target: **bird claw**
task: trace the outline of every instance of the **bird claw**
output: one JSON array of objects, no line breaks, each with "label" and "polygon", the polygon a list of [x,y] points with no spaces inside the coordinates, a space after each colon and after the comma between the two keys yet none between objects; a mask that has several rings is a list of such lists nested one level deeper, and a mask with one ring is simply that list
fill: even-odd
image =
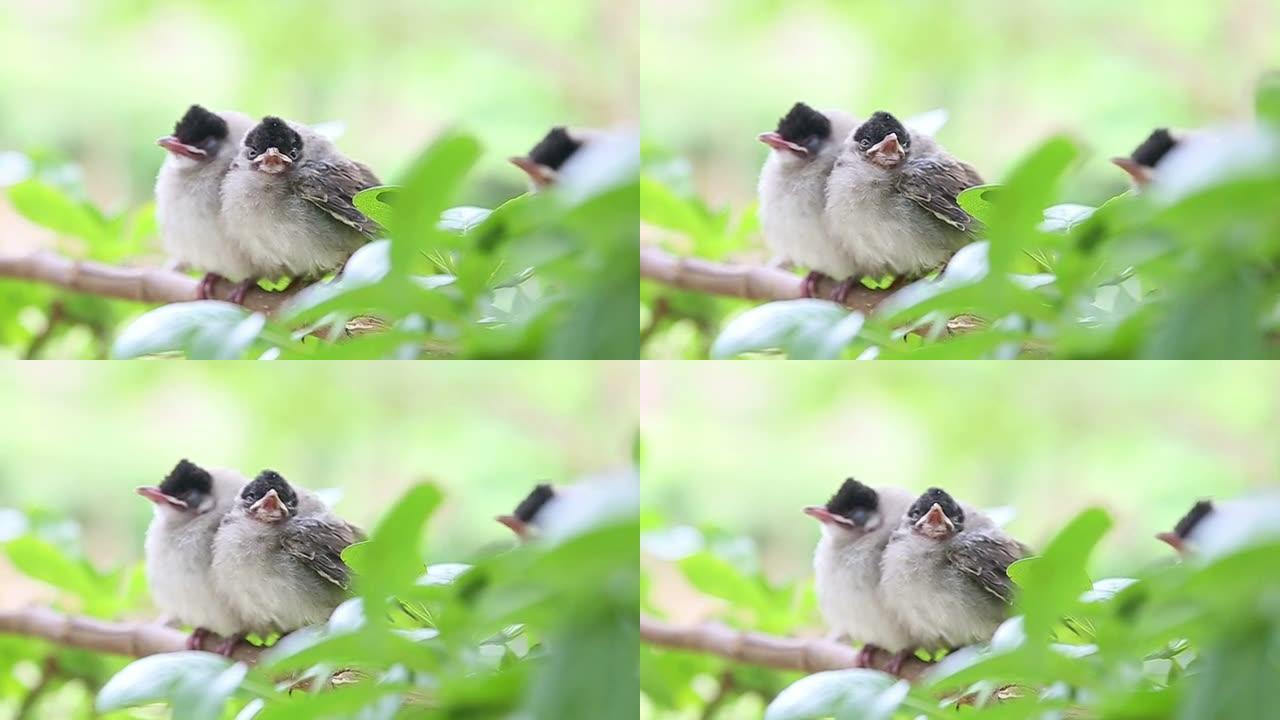
[{"label": "bird claw", "polygon": [[245,298],[250,289],[256,286],[257,282],[256,278],[249,278],[236,285],[228,297],[228,301],[240,305],[244,304]]},{"label": "bird claw", "polygon": [[914,656],[914,650],[904,650],[893,655],[886,669],[889,674],[896,676],[900,676],[904,665],[908,659]]},{"label": "bird claw", "polygon": [[217,283],[225,278],[215,273],[206,273],[199,283],[197,291],[197,297],[202,300],[212,299],[214,290]]},{"label": "bird claw", "polygon": [[243,636],[234,635],[225,639],[217,648],[215,652],[228,658],[232,656],[235,650],[244,639]]},{"label": "bird claw", "polygon": [[203,649],[203,644],[211,633],[208,629],[197,627],[193,631],[187,640],[186,646],[188,650],[197,651]]},{"label": "bird claw", "polygon": [[812,298],[817,297],[819,283],[828,276],[823,273],[815,271],[810,271],[805,277],[802,284],[802,296],[806,298]]},{"label": "bird claw", "polygon": [[862,668],[868,668],[873,667],[874,655],[880,648],[874,644],[866,643],[860,649],[856,658],[856,666]]},{"label": "bird claw", "polygon": [[856,276],[852,276],[839,282],[832,293],[831,298],[833,301],[841,305],[846,305],[849,297],[855,286],[860,285],[862,281]]}]

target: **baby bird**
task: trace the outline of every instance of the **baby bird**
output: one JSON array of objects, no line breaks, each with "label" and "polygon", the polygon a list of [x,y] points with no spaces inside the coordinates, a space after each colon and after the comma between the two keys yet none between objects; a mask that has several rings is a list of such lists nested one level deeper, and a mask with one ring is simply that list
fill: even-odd
[{"label": "baby bird", "polygon": [[534,190],[544,189],[554,184],[558,178],[558,173],[562,166],[582,148],[594,135],[593,131],[569,130],[561,125],[553,128],[531,149],[527,155],[510,157],[509,161],[527,174]]},{"label": "baby bird", "polygon": [[1156,537],[1171,546],[1184,558],[1194,557],[1211,559],[1223,556],[1245,547],[1262,542],[1280,540],[1280,493],[1273,491],[1245,498],[1218,502],[1207,500],[1198,501],[1178,522],[1172,532],[1159,533]]},{"label": "baby bird", "polygon": [[254,274],[255,268],[249,256],[234,242],[227,238],[219,223],[222,183],[238,151],[240,141],[254,123],[247,115],[232,111],[215,113],[193,104],[175,125],[173,134],[158,139],[156,143],[169,152],[157,176],[155,189],[157,221],[164,246],[168,254],[181,264],[206,272],[199,286],[199,297],[208,300],[219,277],[238,282]]},{"label": "baby bird", "polygon": [[1149,184],[1155,176],[1156,167],[1173,148],[1181,141],[1165,128],[1158,128],[1132,152],[1130,156],[1112,158],[1111,162],[1119,167],[1129,175],[1135,187],[1141,188]]},{"label": "baby bird", "polygon": [[305,626],[323,622],[349,594],[351,574],[340,553],[347,547],[364,539],[364,533],[330,512],[316,495],[294,487],[275,471],[265,470],[244,487],[219,528],[213,542],[212,576],[221,596],[238,618],[237,632],[218,650],[228,656],[245,634],[288,633]]},{"label": "baby bird", "polygon": [[809,270],[805,280],[805,296],[815,296],[818,280],[827,275],[844,277],[853,260],[829,235],[823,221],[828,179],[845,138],[857,127],[859,121],[849,114],[839,110],[818,111],[798,101],[779,121],[774,131],[762,133],[757,138],[771,148],[760,175],[758,186],[759,205],[758,214],[765,242],[774,254]]},{"label": "baby bird", "polygon": [[545,506],[556,497],[556,493],[550,484],[543,483],[535,486],[531,492],[518,504],[512,514],[500,515],[495,518],[498,522],[509,528],[522,541],[528,540],[534,536],[540,524],[540,517]]},{"label": "baby bird", "polygon": [[973,509],[965,509],[940,488],[930,488],[913,503],[892,534],[884,552],[881,586],[883,598],[909,633],[910,647],[899,654],[891,671],[896,673],[915,647],[929,650],[950,649],[990,639],[997,627],[1006,619],[1013,597],[1014,587],[1006,572],[1009,564],[1030,554],[1026,547],[1000,530],[989,517]]},{"label": "baby bird", "polygon": [[824,506],[808,506],[803,511],[820,522],[822,534],[814,553],[814,566],[819,607],[827,625],[837,635],[847,634],[850,639],[864,644],[858,655],[858,666],[868,666],[877,647],[897,653],[911,646],[911,636],[889,606],[880,590],[883,553],[893,531],[913,499],[909,491],[893,487],[871,488],[849,477]]},{"label": "baby bird", "polygon": [[977,222],[957,204],[957,196],[964,190],[984,182],[975,169],[947,153],[933,139],[923,133],[911,134],[892,114],[877,111],[847,138],[830,174],[826,188],[824,226],[847,261],[826,274],[843,279],[831,298],[842,304],[863,276],[876,278],[889,275],[913,279],[938,269],[961,247],[970,242]]},{"label": "baby bird", "polygon": [[339,268],[353,252],[380,232],[380,227],[356,208],[351,200],[360,191],[381,184],[369,167],[345,157],[327,138],[305,126],[268,115],[245,135],[239,152],[223,182],[221,222],[226,234],[233,239],[250,258],[257,274],[240,285],[231,300],[242,303],[245,293],[262,277],[318,278]]},{"label": "baby bird", "polygon": [[188,649],[199,650],[210,631],[229,636],[238,629],[238,622],[231,609],[216,596],[211,572],[213,539],[220,523],[247,480],[235,471],[220,469],[206,470],[183,458],[159,486],[138,487],[136,492],[154,503],[154,517],[147,531],[145,544],[146,572],[153,599],[158,608],[183,624],[195,628],[188,642]]}]

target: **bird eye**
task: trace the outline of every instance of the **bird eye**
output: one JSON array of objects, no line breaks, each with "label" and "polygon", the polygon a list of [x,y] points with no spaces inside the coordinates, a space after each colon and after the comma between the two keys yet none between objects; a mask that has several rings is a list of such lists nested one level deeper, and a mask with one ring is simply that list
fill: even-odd
[{"label": "bird eye", "polygon": [[869,139],[863,138],[859,143],[860,147],[866,148],[870,147],[871,144]]}]

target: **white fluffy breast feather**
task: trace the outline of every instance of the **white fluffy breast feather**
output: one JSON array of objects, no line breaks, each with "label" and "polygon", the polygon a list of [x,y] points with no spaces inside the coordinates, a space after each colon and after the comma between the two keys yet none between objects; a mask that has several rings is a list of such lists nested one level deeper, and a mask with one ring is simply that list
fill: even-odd
[{"label": "white fluffy breast feather", "polygon": [[870,643],[894,652],[904,649],[910,645],[910,637],[886,606],[879,591],[880,577],[880,551],[858,543],[838,543],[825,532],[815,551],[814,560],[817,593],[820,610],[827,625],[835,633],[846,634],[855,642]]}]

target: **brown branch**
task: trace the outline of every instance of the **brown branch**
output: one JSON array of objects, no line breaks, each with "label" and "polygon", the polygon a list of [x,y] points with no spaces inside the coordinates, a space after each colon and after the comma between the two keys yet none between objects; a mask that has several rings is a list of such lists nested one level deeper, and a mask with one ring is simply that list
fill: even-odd
[{"label": "brown branch", "polygon": [[[44,607],[31,607],[18,610],[0,610],[0,633],[39,637],[60,645],[125,656],[138,657],[186,650],[188,636],[180,631],[160,624],[137,622],[109,622],[80,616],[66,615]],[[262,649],[242,644],[233,652],[232,659],[252,664],[257,660]],[[204,646],[209,647],[214,643],[210,641]]]},{"label": "brown branch", "polygon": [[[29,280],[59,286],[77,292],[154,304],[163,304],[198,300],[198,280],[183,274],[154,267],[117,267],[89,261],[70,259],[48,251],[39,251],[28,255],[0,257],[0,276]],[[296,292],[295,284],[283,291],[273,292],[251,287],[243,305],[250,310],[271,314]],[[221,279],[213,288],[212,299],[228,300],[235,285]]]},{"label": "brown branch", "polygon": [[[641,246],[640,251],[640,270],[641,276],[684,290],[756,300],[787,300],[804,298],[803,278],[783,270],[760,266],[725,264],[689,257],[678,257],[652,246]],[[858,285],[852,289],[845,304],[849,308],[870,314],[891,292],[884,290],[874,290]],[[826,277],[817,286],[818,297],[829,298],[836,288],[837,282]]]},{"label": "brown branch", "polygon": [[[740,662],[785,670],[794,670],[809,673],[858,667],[858,651],[849,645],[821,639],[786,638],[735,629],[716,623],[679,627],[642,615],[640,619],[640,636],[647,644],[715,655]],[[904,662],[898,676],[911,681],[917,680],[932,664],[912,656]],[[892,654],[878,649],[870,658],[869,668],[890,672]]]}]

